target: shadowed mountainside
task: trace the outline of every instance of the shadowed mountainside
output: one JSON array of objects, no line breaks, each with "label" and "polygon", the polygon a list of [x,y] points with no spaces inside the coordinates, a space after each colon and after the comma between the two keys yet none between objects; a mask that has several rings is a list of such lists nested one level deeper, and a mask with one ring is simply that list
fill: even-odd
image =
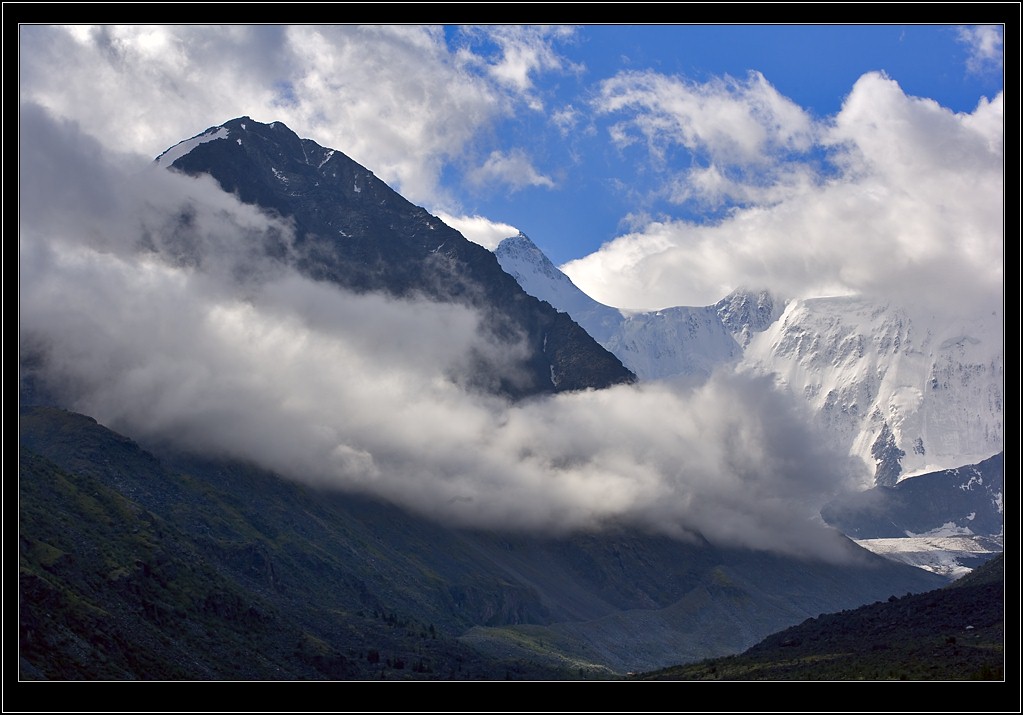
[{"label": "shadowed mountainside", "polygon": [[362,496],[314,490],[246,465],[153,454],[87,417],[56,408],[22,408],[19,492],[21,677],[28,679],[522,679],[613,678],[647,664],[656,668],[678,660],[684,642],[692,659],[742,650],[772,632],[815,615],[945,583],[942,578],[877,557],[850,544],[864,558],[860,565],[832,565],[615,530],[564,537],[475,532],[449,528]]}]

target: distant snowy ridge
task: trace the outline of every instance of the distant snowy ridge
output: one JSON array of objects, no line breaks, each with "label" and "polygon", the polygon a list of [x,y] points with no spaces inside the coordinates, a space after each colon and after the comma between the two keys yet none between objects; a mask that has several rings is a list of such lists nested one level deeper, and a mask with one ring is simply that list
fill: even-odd
[{"label": "distant snowy ridge", "polygon": [[858,297],[846,296],[792,301],[777,321],[750,341],[740,367],[777,377],[779,384],[806,398],[817,414],[820,424],[866,464],[874,468],[877,483],[891,486],[908,475],[948,468],[984,459],[1004,449],[1002,324],[998,314],[963,324],[942,325],[938,320],[910,316],[900,308],[875,304]]},{"label": "distant snowy ridge", "polygon": [[641,379],[660,379],[682,376],[708,377],[720,365],[736,363],[742,357],[742,348],[722,322],[715,306],[701,307],[676,307],[655,311],[631,314],[622,321],[613,335],[602,345],[614,354]]},{"label": "distant snowy ridge", "polygon": [[856,539],[857,544],[879,555],[955,579],[968,574],[980,563],[1004,551],[1002,538],[954,534],[936,534],[900,538]]},{"label": "distant snowy ridge", "polygon": [[1004,535],[1003,493],[1004,489],[1004,453],[999,453],[978,463],[905,478],[892,487],[879,486],[843,496],[824,505],[821,510],[822,519],[866,548],[881,555],[950,576],[961,575],[1002,550]]},{"label": "distant snowy ridge", "polygon": [[721,366],[775,377],[780,387],[808,400],[820,426],[864,465],[865,482],[892,485],[908,476],[980,461],[1004,449],[1002,318],[998,313],[964,323],[941,324],[936,318],[911,317],[898,307],[874,304],[856,296],[785,300],[761,290],[738,289],[712,306],[672,308],[628,314],[590,299],[522,233],[502,241],[494,252],[502,266],[528,292],[568,314],[642,380],[687,377],[704,378]]}]

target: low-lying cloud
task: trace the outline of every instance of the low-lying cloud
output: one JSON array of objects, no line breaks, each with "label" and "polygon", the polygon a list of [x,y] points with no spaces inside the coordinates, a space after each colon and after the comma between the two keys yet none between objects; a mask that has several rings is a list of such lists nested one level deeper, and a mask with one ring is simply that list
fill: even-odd
[{"label": "low-lying cloud", "polygon": [[[854,476],[848,458],[825,447],[796,403],[773,389],[770,379],[721,373],[700,386],[663,383],[557,395],[514,403],[463,388],[457,379],[472,350],[500,360],[503,348],[487,341],[477,313],[460,306],[358,294],[302,277],[281,263],[265,258],[264,242],[288,246],[289,227],[214,189],[211,183],[103,154],[75,129],[32,107],[32,135],[51,138],[33,149],[37,161],[21,166],[25,185],[53,187],[48,212],[27,200],[20,231],[20,334],[22,351],[44,356],[43,379],[71,407],[142,441],[253,461],[292,479],[374,494],[452,524],[556,532],[623,523],[681,537],[699,534],[717,544],[836,559],[846,552],[840,538],[817,521],[818,509]],[[101,182],[111,202],[65,201],[84,180]]]}]

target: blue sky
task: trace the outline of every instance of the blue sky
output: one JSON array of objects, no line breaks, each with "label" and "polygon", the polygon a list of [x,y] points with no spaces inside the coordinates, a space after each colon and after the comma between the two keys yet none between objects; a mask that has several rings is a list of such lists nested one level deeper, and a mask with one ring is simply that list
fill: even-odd
[{"label": "blue sky", "polygon": [[[24,26],[21,30],[21,99],[68,121],[109,149],[147,161],[175,143],[239,115],[285,123],[299,134],[354,157],[406,196],[490,248],[504,234],[523,230],[592,297],[622,308],[656,308],[674,304],[709,304],[740,284],[761,284],[789,294],[868,290],[902,280],[888,271],[865,277],[887,246],[903,247],[899,271],[933,281],[940,271],[977,265],[988,288],[1001,283],[1000,177],[1003,67],[1001,26],[912,25],[766,25],[210,26]],[[928,186],[885,207],[863,205],[867,215],[893,214],[864,246],[862,271],[826,246],[835,234],[817,235],[806,226],[835,223],[836,231],[860,235],[848,206],[854,195],[902,194],[885,182]],[[960,168],[927,153],[929,147],[953,145],[972,157],[982,144],[992,150],[970,184],[995,196],[962,195]],[[960,233],[937,236],[932,225],[901,224],[898,217],[922,216],[947,190],[961,195],[950,222]],[[808,269],[794,272],[790,244],[798,238]],[[933,260],[923,266],[914,256],[923,242]],[[741,221],[761,220],[744,234]],[[951,185],[931,186],[943,174]]]}]

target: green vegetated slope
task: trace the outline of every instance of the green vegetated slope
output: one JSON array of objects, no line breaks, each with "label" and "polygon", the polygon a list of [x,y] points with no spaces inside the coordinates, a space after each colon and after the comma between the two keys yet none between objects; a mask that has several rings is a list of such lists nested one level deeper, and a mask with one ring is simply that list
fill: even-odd
[{"label": "green vegetated slope", "polygon": [[919,594],[908,594],[849,610],[823,615],[772,635],[740,655],[708,660],[637,675],[638,679],[667,680],[1002,680],[1005,672],[1004,627],[1004,555],[999,555],[964,577],[943,588]]},{"label": "green vegetated slope", "polygon": [[811,616],[945,583],[943,578],[862,553],[862,564],[832,565],[677,541],[623,530],[561,538],[463,531],[421,518],[369,498],[317,490],[243,464],[153,454],[88,417],[53,408],[22,409],[19,485],[20,595],[20,672],[22,679],[514,679],[615,678],[626,672],[743,650],[773,632]]},{"label": "green vegetated slope", "polygon": [[[21,676],[30,679],[319,679],[553,677],[559,674],[491,662],[455,640],[457,616],[443,625],[419,595],[440,579],[410,553],[398,553],[393,540],[415,538],[393,510],[368,502],[336,503],[313,491],[241,465],[191,464],[203,472],[174,471],[130,441],[83,416],[42,407],[23,414],[20,484],[20,594]],[[365,509],[359,518],[345,509]]]}]

